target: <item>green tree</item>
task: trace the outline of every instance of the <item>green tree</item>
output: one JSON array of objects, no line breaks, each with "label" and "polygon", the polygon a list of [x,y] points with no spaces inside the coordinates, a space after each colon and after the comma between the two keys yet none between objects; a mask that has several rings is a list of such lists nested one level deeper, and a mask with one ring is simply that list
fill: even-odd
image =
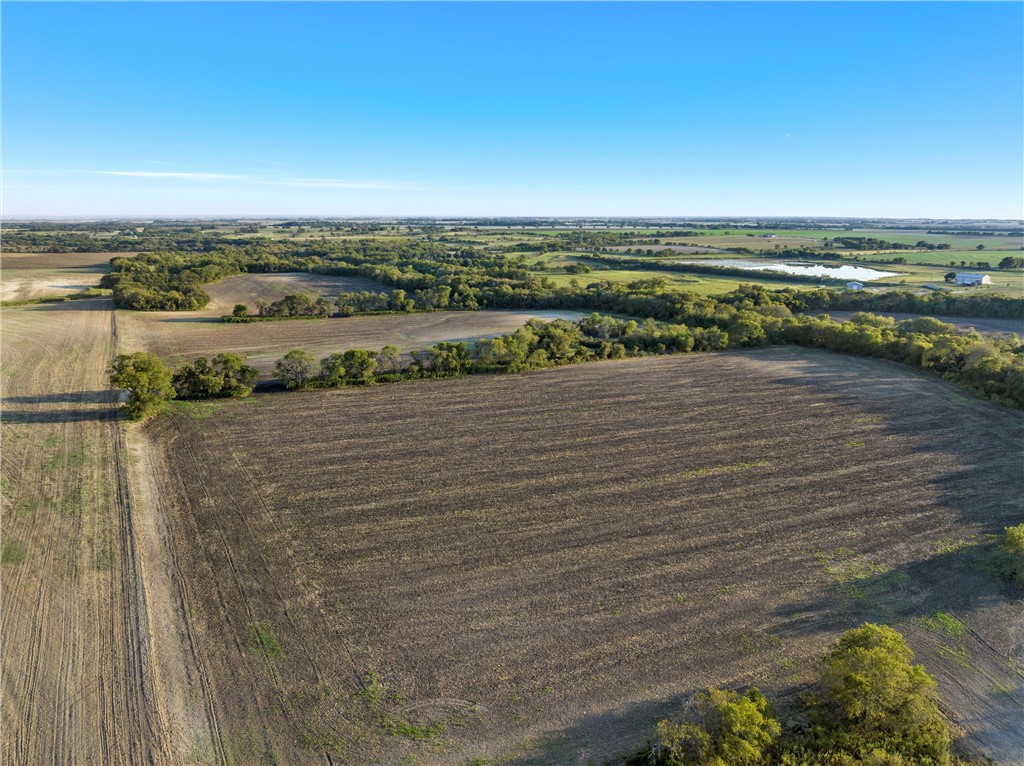
[{"label": "green tree", "polygon": [[456,343],[440,342],[428,349],[431,369],[436,373],[443,375],[461,375],[467,373],[472,365],[472,357],[465,342]]},{"label": "green tree", "polygon": [[768,701],[756,687],[751,687],[743,694],[713,689],[696,696],[699,723],[660,722],[657,728],[661,753],[660,761],[667,766],[759,766],[767,763],[770,748],[781,732],[781,726],[773,715]]},{"label": "green tree", "polygon": [[312,355],[301,349],[295,349],[289,352],[275,363],[274,376],[280,380],[289,389],[305,388],[313,381],[315,372],[315,360]]},{"label": "green tree", "polygon": [[369,384],[373,382],[377,367],[377,354],[373,351],[362,349],[354,349],[344,352],[343,361],[346,372],[346,377],[348,381],[359,384]]},{"label": "green tree", "polygon": [[172,383],[178,399],[196,399],[207,398],[219,395],[224,385],[223,375],[212,366],[205,357],[200,357],[191,364],[186,364],[178,368],[173,374]]},{"label": "green tree", "polygon": [[344,359],[344,355],[340,353],[334,353],[321,360],[320,365],[319,379],[325,385],[329,387],[339,387],[345,385],[346,371]]},{"label": "green tree", "polygon": [[223,381],[220,395],[240,398],[249,396],[252,392],[258,377],[258,371],[254,368],[245,364],[246,359],[243,355],[225,352],[214,357],[213,364],[218,369]]},{"label": "green tree", "polygon": [[175,393],[172,383],[172,373],[156,355],[146,352],[138,352],[131,354],[122,354],[117,356],[110,371],[110,385],[128,391],[128,399],[124,406],[124,411],[130,419],[141,420],[157,412],[163,401],[174,397]]},{"label": "green tree", "polygon": [[399,372],[401,368],[401,353],[399,348],[393,345],[389,345],[382,348],[376,357],[377,372],[383,374]]},{"label": "green tree", "polygon": [[237,317],[248,317],[248,308],[246,304],[236,304],[233,309],[232,316]]},{"label": "green tree", "polygon": [[891,628],[866,622],[861,627],[845,632],[825,656],[825,668],[822,679],[822,711],[825,728],[820,744],[839,750],[862,754],[878,749],[909,759],[912,763],[944,766],[950,763],[950,733],[934,699],[935,682],[921,665],[912,665],[913,653],[899,633]]}]

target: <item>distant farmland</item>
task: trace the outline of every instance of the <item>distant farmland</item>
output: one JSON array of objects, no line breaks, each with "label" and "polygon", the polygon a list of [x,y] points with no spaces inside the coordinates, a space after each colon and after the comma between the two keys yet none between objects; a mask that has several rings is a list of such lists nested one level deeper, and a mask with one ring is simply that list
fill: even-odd
[{"label": "distant farmland", "polygon": [[25,300],[48,297],[56,297],[81,292],[98,284],[103,274],[109,271],[109,258],[117,256],[132,255],[129,253],[3,253],[0,257],[0,268],[3,274],[3,283],[0,287],[0,298],[4,301]]},{"label": "distant farmland", "polygon": [[[977,402],[938,380],[875,361],[790,349],[773,350],[599,363],[517,375],[430,381],[327,392],[263,395],[250,402],[203,405],[149,424],[145,473],[153,472],[148,502],[167,526],[163,534],[192,676],[175,679],[192,702],[188,722],[194,759],[231,763],[340,763],[576,763],[639,750],[656,722],[703,686],[752,683],[783,697],[808,676],[810,660],[844,629],[869,619],[896,625],[939,677],[948,712],[997,761],[1021,752],[1019,727],[984,728],[984,722],[1012,721],[1019,712],[1015,676],[1005,660],[1014,650],[1017,608],[1000,584],[970,566],[964,550],[1020,519],[1023,483],[1013,449],[1024,431],[1023,416]],[[954,615],[971,629],[952,649],[921,620],[940,610]],[[961,652],[970,662],[954,664],[943,650]]]}]

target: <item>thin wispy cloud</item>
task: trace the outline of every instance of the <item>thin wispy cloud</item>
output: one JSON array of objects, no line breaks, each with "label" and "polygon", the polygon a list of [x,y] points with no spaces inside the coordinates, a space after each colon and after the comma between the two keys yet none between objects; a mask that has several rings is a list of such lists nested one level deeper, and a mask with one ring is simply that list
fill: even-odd
[{"label": "thin wispy cloud", "polygon": [[399,191],[422,191],[430,188],[422,184],[397,180],[321,178],[257,176],[237,174],[202,172],[185,172],[132,170],[130,171],[93,171],[98,174],[110,176],[157,179],[208,181],[237,181],[262,185],[332,189]]},{"label": "thin wispy cloud", "polygon": [[282,179],[267,181],[267,183],[290,186],[316,188],[358,189],[371,190],[389,190],[410,191],[425,190],[425,186],[412,182],[381,180],[341,179],[325,178],[286,178]]},{"label": "thin wispy cloud", "polygon": [[167,178],[197,180],[246,180],[247,176],[231,174],[196,172],[136,171],[95,171],[103,175],[148,178]]}]

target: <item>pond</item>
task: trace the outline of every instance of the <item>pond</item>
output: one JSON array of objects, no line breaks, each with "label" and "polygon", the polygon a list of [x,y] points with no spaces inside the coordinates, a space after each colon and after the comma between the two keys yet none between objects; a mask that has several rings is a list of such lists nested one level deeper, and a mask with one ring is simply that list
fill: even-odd
[{"label": "pond", "polygon": [[703,261],[680,261],[680,263],[697,263],[758,271],[776,271],[792,274],[867,282],[901,275],[896,272],[884,271],[860,266],[844,265],[833,266],[829,265],[806,263],[767,262],[739,260],[705,260]]}]

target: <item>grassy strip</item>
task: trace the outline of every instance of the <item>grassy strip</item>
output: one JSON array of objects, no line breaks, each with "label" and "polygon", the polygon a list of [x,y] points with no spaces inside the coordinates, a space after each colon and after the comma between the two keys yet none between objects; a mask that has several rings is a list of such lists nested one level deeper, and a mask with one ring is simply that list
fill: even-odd
[{"label": "grassy strip", "polygon": [[776,272],[706,264],[655,261],[644,258],[627,258],[597,255],[588,255],[583,258],[616,269],[666,271],[721,276],[727,276],[762,279],[768,281],[819,284],[844,284],[850,280],[837,278],[802,275],[794,275]]},{"label": "grassy strip", "polygon": [[19,306],[61,303],[69,301],[100,297],[111,296],[111,291],[102,289],[90,288],[87,292],[75,293],[63,296],[52,296],[27,299],[13,300],[0,302],[0,307],[15,307]]}]

